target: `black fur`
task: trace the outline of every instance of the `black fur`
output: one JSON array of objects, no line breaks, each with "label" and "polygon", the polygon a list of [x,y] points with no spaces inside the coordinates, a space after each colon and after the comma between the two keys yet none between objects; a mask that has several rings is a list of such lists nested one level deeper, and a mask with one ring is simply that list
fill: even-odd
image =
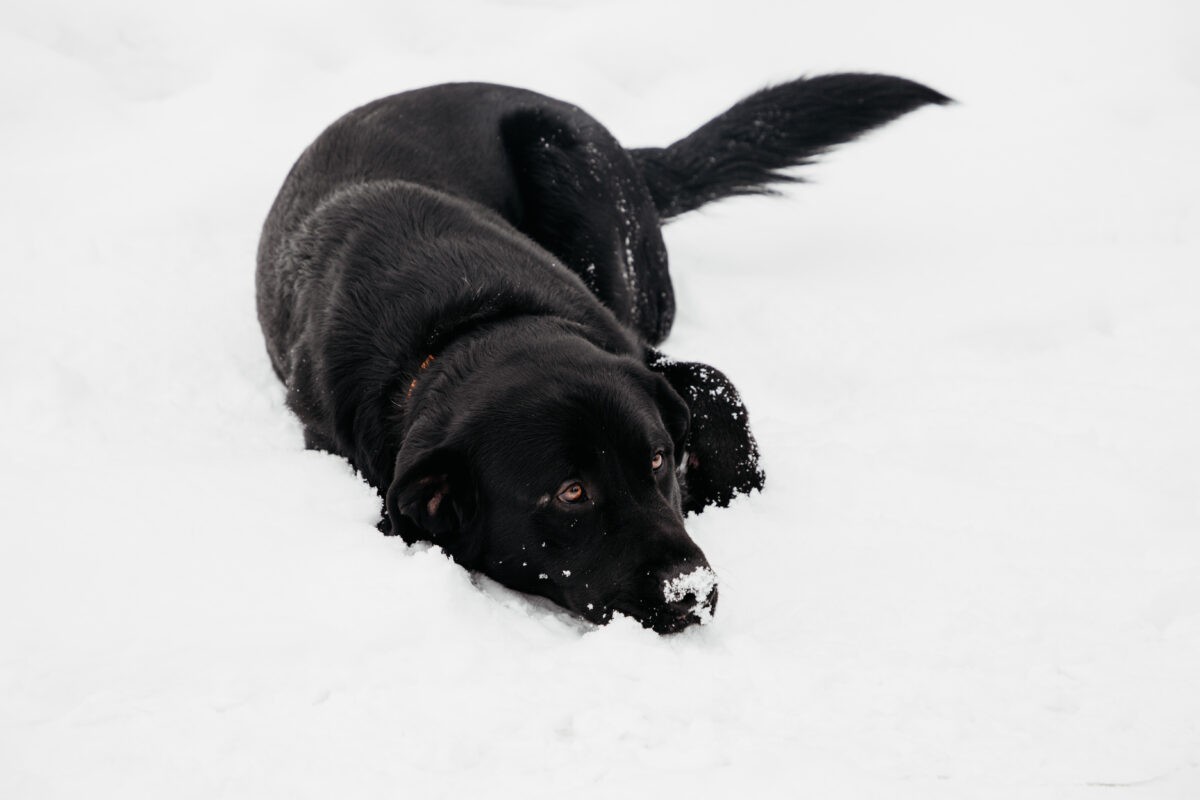
[{"label": "black fur", "polygon": [[576,107],[524,90],[484,84],[446,84],[384,98],[348,113],[319,136],[292,168],[267,219],[258,253],[258,309],[271,361],[305,430],[305,445],[343,455],[384,495],[384,532],[436,542],[460,563],[521,591],[543,595],[595,622],[621,610],[660,632],[675,631],[712,613],[717,591],[666,592],[666,582],[709,566],[684,529],[683,516],[764,485],[745,409],[727,377],[708,365],[672,361],[653,349],[671,330],[674,300],[660,228],[662,220],[720,197],[762,190],[768,182],[791,179],[776,172],[942,95],[897,77],[842,75],[802,80],[759,92],[667,149],[627,151],[601,125]]},{"label": "black fur", "polygon": [[924,85],[892,76],[848,73],[817,76],[763,89],[739,102],[686,137],[666,148],[633,149],[632,153],[641,168],[661,219],[668,219],[719,199],[737,195],[770,193],[769,184],[801,180],[780,170],[809,163],[818,155],[924,105],[950,103],[950,99]]}]

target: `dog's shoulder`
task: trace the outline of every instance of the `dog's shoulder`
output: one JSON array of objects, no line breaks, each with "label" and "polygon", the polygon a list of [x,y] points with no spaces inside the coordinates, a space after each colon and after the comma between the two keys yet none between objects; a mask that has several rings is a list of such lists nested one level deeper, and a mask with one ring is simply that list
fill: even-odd
[{"label": "dog's shoulder", "polygon": [[[289,390],[289,404],[318,440],[330,442],[377,486],[385,484],[400,434],[395,422],[397,405],[421,364],[457,340],[504,321],[550,319],[569,326],[582,337],[614,352],[637,352],[637,339],[596,299],[578,277],[488,208],[426,187],[400,181],[374,181],[342,187],[321,202],[289,238],[274,267],[290,290],[278,295],[279,310],[272,319],[279,328],[274,338],[282,343],[278,368]],[[509,325],[514,336],[529,336],[520,325]]]}]

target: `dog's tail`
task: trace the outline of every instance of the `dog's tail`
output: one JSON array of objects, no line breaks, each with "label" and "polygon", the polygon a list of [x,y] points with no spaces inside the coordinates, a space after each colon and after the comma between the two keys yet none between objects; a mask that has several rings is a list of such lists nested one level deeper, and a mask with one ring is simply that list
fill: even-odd
[{"label": "dog's tail", "polygon": [[689,135],[665,148],[634,149],[631,153],[642,172],[661,218],[668,219],[724,197],[751,194],[771,194],[769,184],[802,180],[779,170],[806,164],[825,151],[925,105],[950,103],[951,99],[917,82],[886,75],[845,73],[799,79],[755,92]]}]

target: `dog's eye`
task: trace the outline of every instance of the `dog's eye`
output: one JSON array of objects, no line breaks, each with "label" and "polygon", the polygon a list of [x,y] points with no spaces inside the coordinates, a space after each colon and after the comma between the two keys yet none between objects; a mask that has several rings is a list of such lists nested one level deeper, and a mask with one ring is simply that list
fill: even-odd
[{"label": "dog's eye", "polygon": [[661,468],[664,461],[664,456],[662,451],[657,451],[654,455],[651,462],[652,469],[656,471]]},{"label": "dog's eye", "polygon": [[587,499],[587,494],[582,484],[576,481],[565,483],[558,493],[558,499],[566,503],[580,503]]}]

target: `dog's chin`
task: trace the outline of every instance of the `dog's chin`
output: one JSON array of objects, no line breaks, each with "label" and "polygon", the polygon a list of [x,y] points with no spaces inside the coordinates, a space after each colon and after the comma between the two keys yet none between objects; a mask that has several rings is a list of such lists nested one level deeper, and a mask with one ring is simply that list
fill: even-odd
[{"label": "dog's chin", "polygon": [[640,620],[644,626],[661,635],[668,635],[678,633],[694,625],[702,624],[702,620],[694,614],[688,613],[683,614],[671,613],[657,615],[650,619]]},{"label": "dog's chin", "polygon": [[706,624],[711,620],[715,606],[715,598],[713,601],[695,609],[681,609],[677,607],[656,607],[648,609],[629,605],[613,605],[607,617],[611,619],[611,612],[618,612],[634,619],[644,627],[662,635],[676,634],[696,625]]}]

